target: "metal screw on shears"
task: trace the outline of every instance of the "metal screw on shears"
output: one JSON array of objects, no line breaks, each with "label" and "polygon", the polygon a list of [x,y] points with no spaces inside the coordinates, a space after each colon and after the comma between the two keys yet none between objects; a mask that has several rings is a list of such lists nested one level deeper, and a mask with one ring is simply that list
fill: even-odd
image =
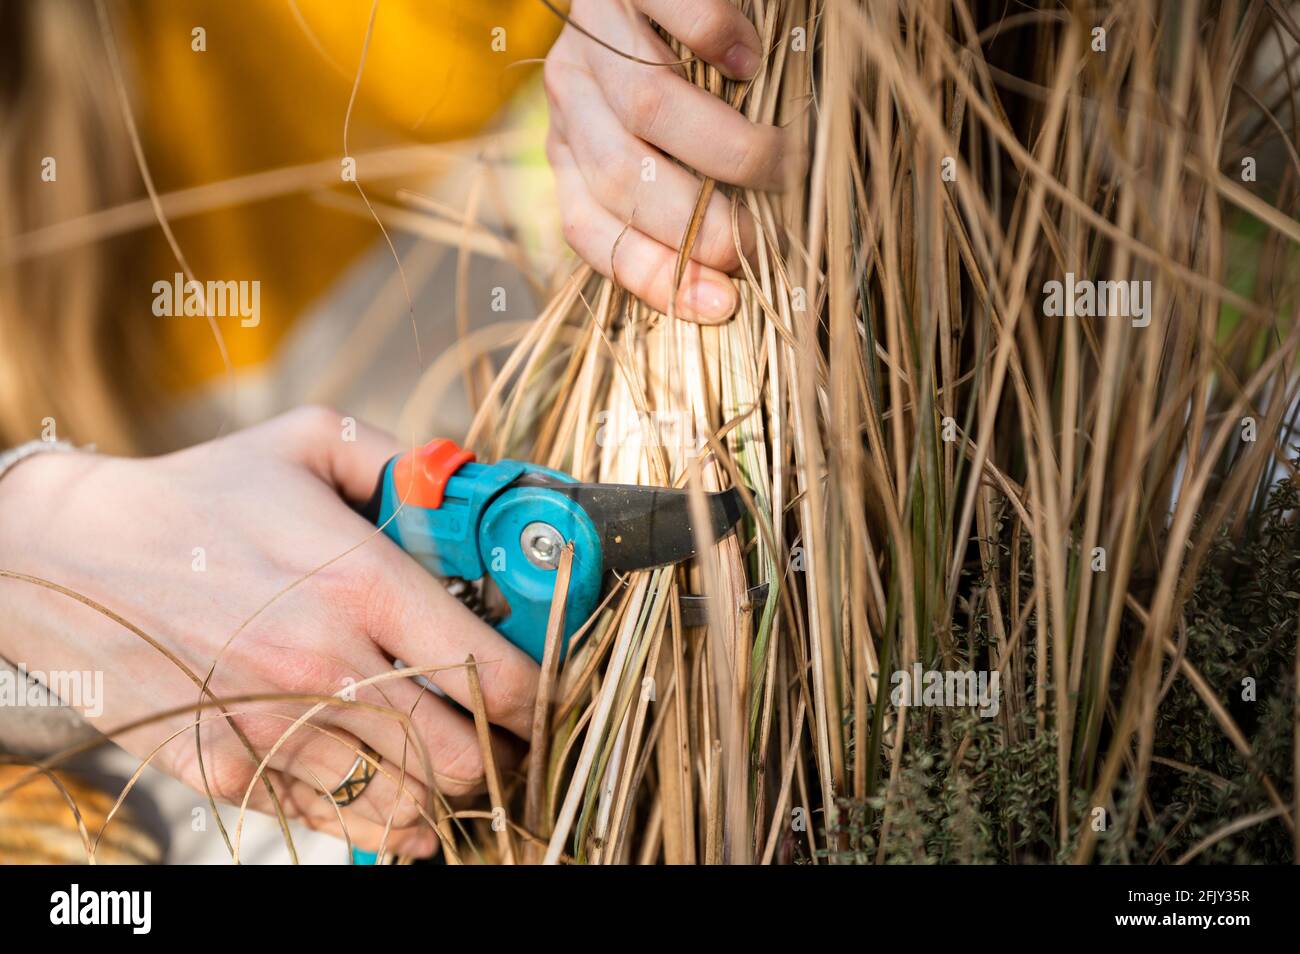
[{"label": "metal screw on shears", "polygon": [[561,550],[564,544],[561,534],[552,526],[543,522],[534,522],[526,525],[521,535],[521,544],[524,554],[533,565],[543,569],[555,569],[559,564]]}]

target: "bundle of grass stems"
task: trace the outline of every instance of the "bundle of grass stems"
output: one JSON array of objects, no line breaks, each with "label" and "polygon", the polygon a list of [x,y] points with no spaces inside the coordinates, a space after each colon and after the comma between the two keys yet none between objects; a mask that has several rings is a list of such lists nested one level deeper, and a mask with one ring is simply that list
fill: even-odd
[{"label": "bundle of grass stems", "polygon": [[[553,623],[529,762],[502,797],[528,837],[517,852],[524,860],[593,863],[1190,860],[1254,837],[1290,857],[1296,818],[1296,600],[1290,592],[1252,658],[1203,674],[1221,647],[1188,637],[1203,620],[1192,593],[1219,546],[1257,532],[1275,479],[1291,487],[1287,440],[1296,410],[1297,281],[1297,21],[1275,2],[1133,2],[1098,8],[1018,7],[929,0],[744,0],[769,56],[752,84],[733,83],[677,45],[686,77],[760,122],[788,126],[806,147],[807,164],[781,195],[727,190],[737,239],[743,215],[755,224],[756,250],[744,267],[736,319],[708,328],[657,313],[587,267],[572,273],[485,393],[469,441],[484,459],[525,458],[597,481],[743,490],[749,513],[738,531],[685,566],[634,572],[619,582],[558,667]],[[1044,283],[1071,276],[1150,283],[1148,318],[1044,316]],[[891,673],[924,670],[997,673],[1002,691],[994,715],[897,699]],[[1265,760],[1248,735],[1262,720],[1233,704],[1246,677],[1268,680],[1279,701],[1281,734]],[[461,829],[461,856],[517,857],[510,828]],[[685,628],[677,607],[682,594],[708,595],[708,626]],[[702,180],[695,218],[683,228],[679,271],[716,183]],[[1273,529],[1295,540],[1289,510]]]}]

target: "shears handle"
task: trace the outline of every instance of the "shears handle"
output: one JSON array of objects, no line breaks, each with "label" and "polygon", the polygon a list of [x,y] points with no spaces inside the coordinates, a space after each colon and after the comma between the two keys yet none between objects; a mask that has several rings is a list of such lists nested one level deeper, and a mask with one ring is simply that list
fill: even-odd
[{"label": "shears handle", "polygon": [[568,639],[593,613],[599,601],[603,572],[600,535],[582,507],[570,498],[547,487],[546,483],[573,483],[572,476],[524,462],[506,460],[489,465],[476,462],[473,454],[448,440],[439,439],[389,460],[363,513],[434,576],[477,581],[488,575],[508,606],[508,614],[494,625],[501,634],[540,663],[561,551],[566,542],[574,542],[574,557],[567,596],[562,651],[567,650]]}]

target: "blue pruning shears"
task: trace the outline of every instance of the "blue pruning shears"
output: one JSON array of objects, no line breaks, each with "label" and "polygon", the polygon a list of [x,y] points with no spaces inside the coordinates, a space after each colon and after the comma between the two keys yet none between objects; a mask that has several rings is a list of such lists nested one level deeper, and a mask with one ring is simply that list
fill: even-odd
[{"label": "blue pruning shears", "polygon": [[[678,489],[580,482],[561,472],[525,462],[505,460],[489,465],[475,462],[474,455],[449,440],[439,439],[387,462],[374,493],[363,513],[431,573],[446,580],[478,581],[488,576],[504,600],[509,612],[493,625],[504,636],[540,663],[561,552],[568,541],[574,544],[561,651],[567,650],[568,640],[597,608],[606,571],[626,572],[678,563],[696,554],[697,538],[688,491]],[[742,499],[734,488],[704,495],[710,525],[701,535],[712,542],[730,532],[743,513]]]},{"label": "blue pruning shears", "polygon": [[[539,663],[542,659],[556,573],[565,544],[574,544],[561,647],[561,659],[573,634],[597,609],[607,571],[627,572],[678,563],[695,555],[700,535],[713,542],[728,534],[743,514],[742,498],[734,488],[704,495],[709,526],[697,535],[688,491],[679,489],[578,482],[573,477],[549,468],[509,459],[486,465],[450,440],[440,439],[389,460],[381,473],[373,497],[361,512],[436,577],[467,584],[489,578],[507,605],[506,615],[492,622],[498,631]],[[704,597],[687,597],[681,603],[691,625],[702,623]],[[354,850],[355,863],[375,864],[374,854]]]}]

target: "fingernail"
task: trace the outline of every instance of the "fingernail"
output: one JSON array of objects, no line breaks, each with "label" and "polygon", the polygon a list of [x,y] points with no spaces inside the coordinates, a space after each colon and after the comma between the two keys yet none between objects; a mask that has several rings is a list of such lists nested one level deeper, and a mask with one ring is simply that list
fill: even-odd
[{"label": "fingernail", "polygon": [[734,287],[730,284],[724,284],[713,281],[704,280],[695,282],[683,288],[679,295],[679,305],[686,314],[682,317],[699,321],[721,322],[731,316],[736,307],[737,301]]},{"label": "fingernail", "polygon": [[760,53],[742,43],[736,43],[724,55],[722,64],[733,76],[746,79],[751,77],[757,72],[761,62]]}]

